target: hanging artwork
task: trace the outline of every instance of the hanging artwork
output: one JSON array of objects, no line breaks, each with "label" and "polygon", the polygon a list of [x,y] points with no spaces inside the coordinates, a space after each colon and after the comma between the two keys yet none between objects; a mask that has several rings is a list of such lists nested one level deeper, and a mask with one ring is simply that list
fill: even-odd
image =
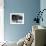
[{"label": "hanging artwork", "polygon": [[24,24],[24,13],[10,13],[10,24]]}]

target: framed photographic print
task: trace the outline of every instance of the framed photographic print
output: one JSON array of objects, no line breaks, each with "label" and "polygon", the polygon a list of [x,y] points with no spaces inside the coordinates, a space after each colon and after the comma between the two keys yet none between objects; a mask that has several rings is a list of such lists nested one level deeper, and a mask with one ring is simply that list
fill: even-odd
[{"label": "framed photographic print", "polygon": [[24,24],[24,13],[10,13],[10,24]]}]

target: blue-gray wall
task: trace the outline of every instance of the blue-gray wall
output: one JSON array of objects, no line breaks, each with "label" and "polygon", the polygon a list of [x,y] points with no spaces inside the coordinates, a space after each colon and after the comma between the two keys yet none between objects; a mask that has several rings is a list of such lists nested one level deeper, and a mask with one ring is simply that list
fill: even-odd
[{"label": "blue-gray wall", "polygon": [[[42,18],[43,16],[43,21],[44,22],[40,21],[40,25],[45,26],[46,28],[46,10],[43,12]],[[46,9],[46,4],[46,0],[41,0],[40,3],[40,10],[43,11],[41,10]]]},{"label": "blue-gray wall", "polygon": [[[5,40],[12,41],[16,41],[23,37],[31,30],[32,26],[32,21],[35,16],[36,18],[36,14],[35,14],[38,10],[39,12],[40,6],[40,0],[4,0],[4,30]],[[24,13],[24,24],[16,25],[17,24],[14,25],[10,24],[10,13],[13,13],[11,12],[16,12],[14,13],[18,12],[22,13],[20,12]]]}]

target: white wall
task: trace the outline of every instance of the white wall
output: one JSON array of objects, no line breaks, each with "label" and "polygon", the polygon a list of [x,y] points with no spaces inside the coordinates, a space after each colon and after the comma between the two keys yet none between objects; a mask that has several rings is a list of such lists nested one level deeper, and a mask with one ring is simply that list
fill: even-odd
[{"label": "white wall", "polygon": [[0,42],[4,41],[4,7],[3,9],[4,5],[4,0],[0,0]]}]

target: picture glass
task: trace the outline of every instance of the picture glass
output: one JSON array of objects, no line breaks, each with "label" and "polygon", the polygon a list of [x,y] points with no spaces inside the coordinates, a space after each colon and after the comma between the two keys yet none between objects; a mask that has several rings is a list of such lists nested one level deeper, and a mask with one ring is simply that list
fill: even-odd
[{"label": "picture glass", "polygon": [[10,24],[24,24],[24,13],[10,13]]}]

